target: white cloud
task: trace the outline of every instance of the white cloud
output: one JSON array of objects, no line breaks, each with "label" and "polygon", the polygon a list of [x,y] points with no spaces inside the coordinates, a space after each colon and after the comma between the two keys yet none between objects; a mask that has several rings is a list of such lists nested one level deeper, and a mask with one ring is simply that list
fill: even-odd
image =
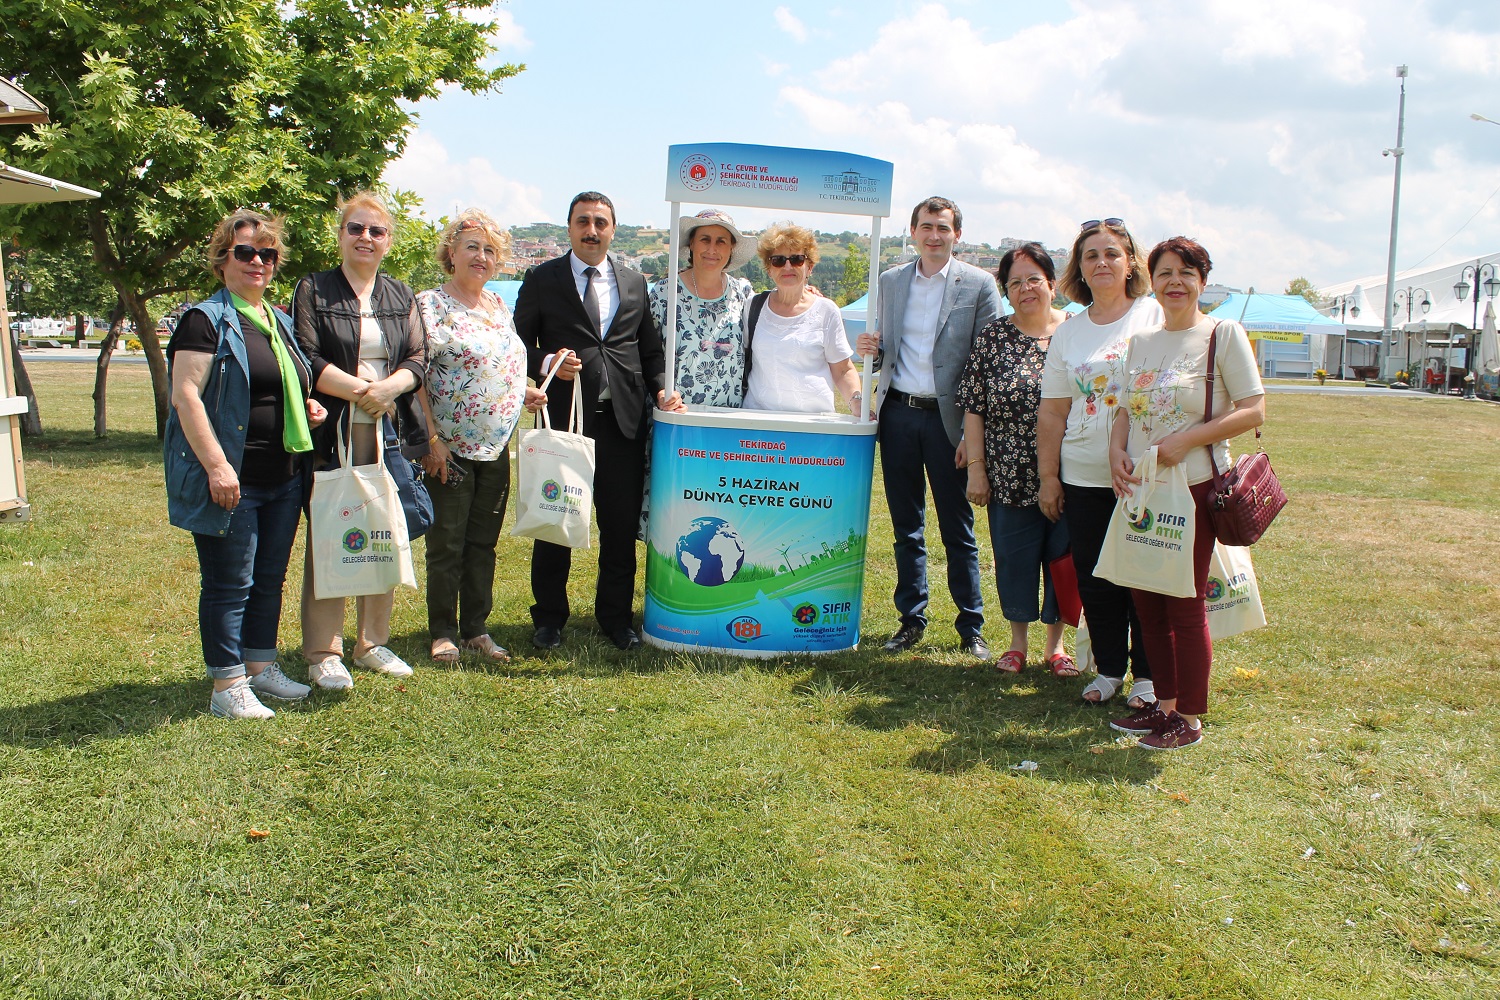
[{"label": "white cloud", "polygon": [[505,50],[524,51],[531,48],[533,43],[526,33],[523,27],[516,22],[514,16],[510,11],[490,9],[486,18],[496,23],[491,38],[498,49]]},{"label": "white cloud", "polygon": [[1205,0],[1188,15],[1180,5],[1073,0],[1063,20],[1012,30],[976,7],[927,3],[885,23],[868,45],[798,74],[812,83],[780,89],[781,107],[806,123],[810,140],[886,158],[896,163],[895,223],[905,219],[905,206],[930,193],[948,194],[965,208],[965,237],[993,242],[1003,236],[1039,238],[1053,247],[1068,244],[1080,219],[1119,214],[1145,243],[1184,231],[1207,240],[1223,281],[1277,290],[1299,273],[1325,283],[1383,266],[1391,193],[1391,161],[1378,154],[1395,141],[1396,63],[1410,62],[1400,262],[1414,260],[1450,236],[1500,181],[1500,143],[1464,130],[1466,112],[1491,109],[1467,107],[1474,93],[1492,94],[1500,66],[1500,37],[1439,0]]},{"label": "white cloud", "polygon": [[540,188],[510,179],[499,173],[487,158],[478,156],[456,160],[441,142],[429,133],[418,130],[411,138],[402,156],[387,166],[382,180],[389,185],[414,192],[423,199],[426,214],[433,218],[453,214],[456,208],[481,207],[504,225],[550,220],[553,216],[543,208],[544,199]]},{"label": "white cloud", "polygon": [[787,6],[780,6],[775,9],[774,14],[775,21],[780,29],[799,43],[807,42],[808,32],[802,21],[795,16]]}]

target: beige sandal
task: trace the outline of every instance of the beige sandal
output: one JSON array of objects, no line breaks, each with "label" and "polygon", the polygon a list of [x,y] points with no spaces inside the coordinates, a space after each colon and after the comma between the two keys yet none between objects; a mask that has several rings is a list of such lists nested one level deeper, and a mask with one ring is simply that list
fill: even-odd
[{"label": "beige sandal", "polygon": [[430,658],[436,662],[445,663],[455,663],[459,661],[461,652],[457,645],[450,639],[442,637],[432,641],[430,652]]},{"label": "beige sandal", "polygon": [[508,651],[496,643],[487,633],[467,640],[465,646],[469,649],[477,652],[493,662],[509,662],[510,658]]}]

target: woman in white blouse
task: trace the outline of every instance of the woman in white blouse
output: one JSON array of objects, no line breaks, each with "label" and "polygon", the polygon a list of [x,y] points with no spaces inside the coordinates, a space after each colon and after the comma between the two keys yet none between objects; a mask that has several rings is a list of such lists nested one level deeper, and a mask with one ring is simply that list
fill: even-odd
[{"label": "woman in white blouse", "polygon": [[1115,504],[1108,455],[1110,420],[1123,392],[1125,355],[1132,335],[1161,324],[1162,309],[1146,295],[1150,288],[1146,263],[1122,220],[1113,218],[1082,223],[1059,287],[1066,297],[1089,307],[1059,326],[1048,349],[1037,422],[1037,447],[1041,510],[1050,519],[1066,516],[1080,596],[1099,675],[1082,691],[1085,702],[1106,703],[1122,689],[1127,665],[1136,679],[1127,697],[1130,708],[1142,708],[1156,699],[1129,590],[1092,575]]},{"label": "woman in white blouse", "polygon": [[838,306],[809,287],[808,279],[819,258],[814,232],[787,222],[771,226],[759,235],[757,253],[776,287],[762,303],[758,295],[746,312],[746,365],[748,372],[744,408],[800,412],[826,413],[835,411],[834,390],[836,386],[852,411],[857,412],[861,401],[858,377]]},{"label": "woman in white blouse", "polygon": [[418,293],[417,300],[427,332],[428,369],[418,395],[433,430],[423,465],[430,481],[435,518],[426,540],[427,604],[432,659],[456,663],[463,647],[493,661],[507,661],[509,653],[489,636],[487,620],[493,606],[493,582],[497,545],[510,485],[510,463],[507,445],[523,407],[535,412],[547,399],[540,391],[527,385],[526,353],[505,303],[485,288],[509,253],[509,236],[483,211],[469,208],[449,223],[440,237],[436,259],[450,277],[441,287]]},{"label": "woman in white blouse", "polygon": [[[1206,584],[1215,535],[1208,511],[1212,502],[1214,465],[1223,472],[1231,467],[1228,440],[1264,423],[1265,396],[1251,345],[1241,324],[1204,315],[1197,306],[1212,263],[1206,250],[1196,241],[1178,235],[1155,246],[1148,260],[1153,288],[1164,312],[1164,325],[1133,337],[1126,360],[1127,383],[1121,409],[1113,420],[1111,466],[1115,494],[1124,496],[1140,485],[1133,461],[1155,445],[1160,466],[1182,465],[1196,505],[1193,554],[1196,595],[1184,599],[1136,589],[1133,595],[1160,702],[1110,724],[1115,730],[1139,735],[1144,749],[1168,750],[1194,745],[1203,739],[1199,716],[1206,710],[1212,651],[1206,616]],[[1208,387],[1212,386],[1212,419],[1205,422]],[[1208,379],[1210,340],[1213,344],[1213,380]]]}]

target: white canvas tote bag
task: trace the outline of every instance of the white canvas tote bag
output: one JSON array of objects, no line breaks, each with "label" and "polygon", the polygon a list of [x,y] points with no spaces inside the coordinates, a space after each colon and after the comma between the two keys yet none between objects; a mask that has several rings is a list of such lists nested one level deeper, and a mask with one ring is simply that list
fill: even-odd
[{"label": "white canvas tote bag", "polygon": [[382,461],[379,446],[373,465],[353,465],[353,441],[345,442],[341,423],[337,434],[339,467],[315,472],[309,508],[310,541],[313,551],[314,598],[322,599],[387,593],[399,584],[417,587],[404,513],[395,483]]},{"label": "white canvas tote bag", "polygon": [[1267,622],[1249,548],[1225,545],[1216,541],[1210,564],[1206,592],[1207,618],[1211,640],[1218,640],[1265,626]]},{"label": "white canvas tote bag", "polygon": [[1093,575],[1124,586],[1177,597],[1196,596],[1193,567],[1196,508],[1182,463],[1166,468],[1158,466],[1156,446],[1151,446],[1136,464],[1134,474],[1142,480],[1131,494],[1117,501]]},{"label": "white canvas tote bag", "polygon": [[[517,513],[512,535],[532,538],[574,548],[587,548],[590,544],[590,525],[595,465],[595,441],[582,433],[583,412],[578,380],[574,381],[568,431],[552,429],[547,408],[543,407],[538,414],[541,426],[522,432],[518,448],[518,469],[516,495]],[[540,387],[544,392],[565,360],[566,352],[561,352],[552,370]]]}]

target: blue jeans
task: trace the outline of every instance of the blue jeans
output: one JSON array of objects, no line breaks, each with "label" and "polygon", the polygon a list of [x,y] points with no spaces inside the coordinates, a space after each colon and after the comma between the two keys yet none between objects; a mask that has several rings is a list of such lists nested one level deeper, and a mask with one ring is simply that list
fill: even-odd
[{"label": "blue jeans", "polygon": [[894,602],[902,623],[926,627],[929,598],[924,531],[927,487],[930,482],[941,538],[946,551],[948,588],[958,611],[955,624],[961,638],[980,636],[983,623],[983,603],[972,509],[965,496],[966,471],[954,467],[955,447],[948,439],[939,411],[918,409],[889,398],[880,413],[878,435],[885,492],[895,537],[894,550],[897,572]]},{"label": "blue jeans", "polygon": [[267,488],[244,485],[224,536],[193,533],[202,575],[198,617],[204,658],[209,676],[217,681],[245,676],[245,662],[275,661],[284,580],[301,513],[304,484],[300,474],[281,486]]},{"label": "blue jeans", "polygon": [[[1046,624],[1055,624],[1061,619],[1052,582],[1049,563],[1069,550],[1069,536],[1066,521],[1050,522],[1036,505],[1022,507],[993,503],[988,508],[991,539],[996,566],[997,587],[1003,616],[1009,622],[1031,622],[1039,620]],[[1038,608],[1038,578],[1041,574],[1043,599]]]}]

